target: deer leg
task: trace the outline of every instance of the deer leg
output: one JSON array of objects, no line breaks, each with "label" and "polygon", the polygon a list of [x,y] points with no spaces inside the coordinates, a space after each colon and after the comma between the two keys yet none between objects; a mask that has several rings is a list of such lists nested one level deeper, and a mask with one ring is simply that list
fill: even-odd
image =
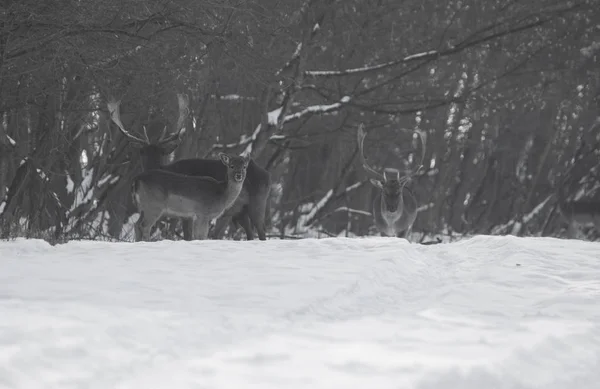
[{"label": "deer leg", "polygon": [[210,226],[210,221],[203,217],[197,217],[193,219],[194,238],[198,240],[205,240],[208,238],[208,234]]},{"label": "deer leg", "polygon": [[222,239],[224,230],[227,225],[229,218],[227,215],[222,215],[216,222],[214,228],[213,227],[212,238],[215,239]]},{"label": "deer leg", "polygon": [[249,215],[249,205],[244,205],[241,210],[241,211],[236,214],[232,219],[240,226],[244,229],[248,241],[249,240],[254,240],[254,233],[252,225],[252,221]]},{"label": "deer leg", "polygon": [[578,237],[579,228],[578,227],[575,222],[570,221],[567,228],[567,235],[569,239],[577,239]]},{"label": "deer leg", "polygon": [[193,221],[194,220],[185,218],[183,219],[182,220],[182,227],[184,239],[186,241],[191,241],[193,238]]},{"label": "deer leg", "polygon": [[142,230],[141,226],[142,224],[142,220],[144,216],[143,212],[140,212],[139,215],[138,219],[135,223],[134,225],[135,241],[138,242],[142,240]]},{"label": "deer leg", "polygon": [[237,216],[233,216],[230,221],[229,226],[228,236],[235,240],[235,238],[237,231],[241,226]]},{"label": "deer leg", "polygon": [[245,210],[239,214],[235,216],[236,222],[237,222],[241,225],[245,232],[246,232],[247,240],[254,240],[252,223],[251,222],[248,212]]},{"label": "deer leg", "polygon": [[230,226],[232,226],[235,233],[236,231],[237,233],[237,228],[238,230],[241,226],[241,225],[237,217],[236,218],[235,216],[231,218],[231,221]]},{"label": "deer leg", "polygon": [[403,238],[408,240],[408,236],[411,234],[412,230],[412,226],[401,232],[397,233],[397,237],[399,238]]},{"label": "deer leg", "polygon": [[596,216],[593,221],[595,229],[598,234],[600,234],[600,217],[598,216]]},{"label": "deer leg", "polygon": [[[252,223],[256,229],[260,240],[266,240],[265,225],[265,217],[266,201],[251,201],[247,208],[249,218]],[[248,236],[248,230],[247,234]]]},{"label": "deer leg", "polygon": [[140,232],[142,241],[150,241],[151,234],[152,228],[160,218],[162,214],[151,214],[146,212],[142,212],[140,218],[136,224],[139,224],[138,228]]}]

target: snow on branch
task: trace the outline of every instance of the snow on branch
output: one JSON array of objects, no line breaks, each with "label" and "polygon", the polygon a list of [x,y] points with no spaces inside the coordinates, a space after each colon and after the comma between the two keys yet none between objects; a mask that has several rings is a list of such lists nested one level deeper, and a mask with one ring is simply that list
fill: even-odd
[{"label": "snow on branch", "polygon": [[422,205],[417,208],[417,212],[422,212],[427,210],[433,208],[434,204],[435,203],[427,203],[429,204]]},{"label": "snow on branch", "polygon": [[345,192],[348,193],[354,190],[359,188],[364,185],[365,181],[359,181],[345,188]]},{"label": "snow on branch", "polygon": [[355,214],[367,216],[372,216],[371,212],[350,208],[346,206],[342,206],[337,208],[330,213],[334,214],[332,213],[342,212],[346,212],[351,214]]},{"label": "snow on branch", "polygon": [[350,96],[344,96],[340,101],[332,104],[326,105],[319,105],[311,106],[307,107],[301,111],[288,115],[284,119],[284,123],[299,119],[304,116],[310,114],[320,114],[329,112],[339,110],[342,106],[350,101]]},{"label": "snow on branch", "polygon": [[296,47],[296,49],[289,60],[284,64],[282,68],[275,73],[275,76],[280,76],[285,73],[287,69],[291,68],[293,62],[299,59],[302,49],[303,45],[302,42],[299,42]]},{"label": "snow on branch", "polygon": [[282,107],[280,107],[268,113],[268,121],[270,125],[276,125],[278,121],[278,119],[281,113],[282,109]]},{"label": "snow on branch", "polygon": [[316,220],[322,219],[322,217],[318,217],[319,212],[320,212],[329,204],[333,202],[343,196],[363,186],[367,181],[360,181],[346,187],[346,188],[335,196],[334,195],[334,189],[332,189],[317,203],[313,207],[307,215],[303,219],[303,227],[308,227],[312,225]]},{"label": "snow on branch", "polygon": [[49,180],[48,176],[46,175],[44,171],[38,168],[36,170],[41,180],[45,182],[48,182]]},{"label": "snow on branch", "polygon": [[213,99],[224,101],[256,101],[256,98],[252,97],[245,96],[241,96],[237,94],[235,94],[219,95],[213,94],[209,96]]},{"label": "snow on branch", "polygon": [[253,143],[257,138],[261,130],[261,124],[258,124],[254,132],[251,137],[247,140],[247,144],[246,148],[241,154],[241,155],[246,156],[250,156],[252,152],[253,147]]},{"label": "snow on branch", "polygon": [[318,211],[325,207],[325,206],[333,195],[333,189],[330,189],[322,199],[317,203],[315,205],[311,210],[306,216],[305,220],[305,226],[308,226],[310,223],[315,217]]},{"label": "snow on branch", "polygon": [[548,201],[552,198],[553,195],[550,195],[539,204],[530,212],[528,214],[524,215],[522,219],[524,223],[527,223],[531,221],[535,216],[539,214],[546,205]]},{"label": "snow on branch", "polygon": [[326,77],[343,76],[368,72],[379,70],[398,65],[399,64],[422,59],[426,59],[438,55],[438,51],[433,50],[429,51],[410,55],[401,59],[380,64],[375,65],[336,71],[316,70],[310,71],[306,71],[304,75],[315,77]]},{"label": "snow on branch", "polygon": [[17,145],[16,141],[7,134],[5,134],[5,136],[8,141],[13,147]]},{"label": "snow on branch", "polygon": [[514,235],[518,235],[522,228],[524,224],[526,225],[528,223],[536,216],[540,214],[549,201],[554,195],[553,194],[548,196],[530,212],[524,215],[519,219],[512,219],[506,223],[495,227],[491,231],[492,235],[497,235],[505,233],[510,230],[510,234]]},{"label": "snow on branch", "polygon": [[[351,99],[349,96],[345,96],[338,102],[327,105],[317,105],[309,106],[300,111],[285,116],[282,120],[284,124],[290,122],[297,120],[307,115],[323,114],[341,109],[343,105],[348,103]],[[245,146],[247,147],[242,153],[246,155],[250,155],[252,148],[252,144],[257,138],[262,129],[259,123],[250,137],[245,134],[241,135],[239,140],[236,142],[224,144],[217,143],[212,146],[213,150],[218,149],[225,150]],[[268,123],[273,126],[277,125],[282,110],[282,106],[269,112],[268,113]],[[285,138],[285,136],[278,134],[274,134],[268,139],[273,140],[280,140]]]},{"label": "snow on branch", "polygon": [[410,55],[402,59],[402,62],[406,62],[430,57],[438,54],[439,53],[435,50],[431,50],[433,51],[429,51]]},{"label": "snow on branch", "polygon": [[581,54],[587,58],[591,58],[595,53],[600,51],[600,41],[598,42],[593,42],[592,44],[580,49]]}]

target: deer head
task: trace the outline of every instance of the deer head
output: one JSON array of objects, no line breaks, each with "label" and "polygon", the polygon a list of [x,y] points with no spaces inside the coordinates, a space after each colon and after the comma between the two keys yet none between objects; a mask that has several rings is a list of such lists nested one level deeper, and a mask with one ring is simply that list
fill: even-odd
[{"label": "deer head", "polygon": [[163,159],[174,151],[181,141],[181,137],[185,131],[184,123],[189,113],[189,102],[187,96],[182,94],[177,94],[178,98],[179,114],[175,131],[167,134],[167,127],[165,126],[158,140],[154,142],[151,142],[144,126],[144,137],[138,136],[125,129],[120,117],[120,102],[112,99],[107,103],[107,107],[112,120],[120,130],[122,134],[126,136],[133,146],[140,148],[140,154],[144,171],[159,168],[162,164]]},{"label": "deer head", "polygon": [[228,169],[228,179],[235,182],[243,182],[246,176],[246,173],[249,162],[249,157],[244,155],[240,156],[230,155],[225,153],[219,153],[219,157],[221,161]]},{"label": "deer head", "polygon": [[408,169],[384,168],[383,175],[371,167],[365,159],[363,145],[366,135],[364,131],[364,125],[362,124],[358,128],[357,137],[361,161],[364,169],[368,175],[372,184],[381,190],[382,194],[382,199],[388,212],[397,212],[402,204],[402,191],[405,185],[412,180],[412,177],[419,173],[422,168],[422,164],[425,154],[425,146],[424,135],[419,132],[422,146],[422,155],[416,169]]}]

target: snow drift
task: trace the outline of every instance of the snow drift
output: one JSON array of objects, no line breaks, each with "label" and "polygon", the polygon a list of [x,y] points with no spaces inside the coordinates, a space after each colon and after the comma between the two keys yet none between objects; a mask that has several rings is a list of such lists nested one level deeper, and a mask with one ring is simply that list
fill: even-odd
[{"label": "snow drift", "polygon": [[242,242],[228,241],[129,243],[75,242],[53,247],[39,240],[0,242],[0,388],[14,389],[35,388],[238,388],[438,388],[596,388],[600,379],[600,244],[556,239],[481,236],[455,243],[423,246],[392,238],[279,240]]}]

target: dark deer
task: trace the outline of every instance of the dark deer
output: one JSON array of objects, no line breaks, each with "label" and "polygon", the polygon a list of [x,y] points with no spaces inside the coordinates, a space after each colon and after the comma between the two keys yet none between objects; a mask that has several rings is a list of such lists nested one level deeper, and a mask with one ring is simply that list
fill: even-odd
[{"label": "dark deer", "polygon": [[391,168],[385,168],[382,174],[370,167],[364,156],[363,143],[366,135],[364,131],[364,126],[360,124],[357,134],[357,138],[362,165],[370,179],[371,183],[380,190],[373,202],[372,209],[375,224],[381,235],[382,236],[405,237],[410,231],[417,215],[417,202],[413,193],[406,185],[411,181],[412,177],[420,171],[425,153],[425,142],[422,133],[420,136],[422,147],[422,154],[418,169],[414,170],[403,170],[402,173],[399,169]]},{"label": "dark deer", "polygon": [[600,201],[580,200],[568,201],[565,197],[564,190],[566,186],[563,180],[556,193],[558,210],[562,218],[567,224],[567,236],[571,239],[577,239],[582,227],[593,227],[599,235],[600,233]]},{"label": "dark deer", "polygon": [[146,171],[136,176],[133,180],[133,196],[140,216],[136,224],[136,241],[149,240],[151,229],[162,216],[184,218],[191,221],[193,228],[192,238],[202,240],[207,238],[211,220],[219,217],[225,210],[231,206],[238,197],[242,189],[248,163],[247,157],[236,156],[220,153],[220,160],[226,168],[226,180],[218,181],[211,177],[203,177],[184,175],[160,169]]},{"label": "dark deer", "polygon": [[[164,159],[176,149],[181,140],[181,136],[185,130],[184,122],[188,112],[188,102],[186,97],[178,94],[179,108],[179,117],[175,131],[167,134],[166,127],[157,142],[151,142],[147,136],[143,138],[132,134],[126,130],[120,119],[120,105],[118,101],[112,101],[108,103],[108,109],[112,120],[133,145],[138,146],[144,170],[159,169],[190,176],[204,176],[211,177],[218,181],[224,181],[227,176],[227,168],[220,160],[195,158],[184,159],[176,161],[167,165],[163,164]],[[266,240],[265,223],[265,212],[270,190],[271,182],[270,173],[258,165],[250,158],[248,165],[242,191],[230,208],[225,210],[221,218],[229,219],[244,229],[248,240],[254,240],[253,226],[256,229],[260,240]],[[182,217],[184,240],[192,240],[192,221]]]}]

